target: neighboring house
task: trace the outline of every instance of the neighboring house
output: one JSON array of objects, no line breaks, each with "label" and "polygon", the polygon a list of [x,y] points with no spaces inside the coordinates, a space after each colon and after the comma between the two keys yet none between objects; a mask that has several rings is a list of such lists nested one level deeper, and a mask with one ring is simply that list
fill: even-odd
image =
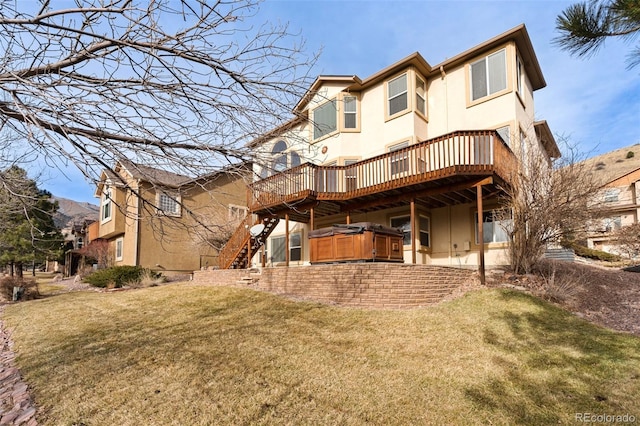
[{"label": "neighboring house", "polygon": [[196,179],[122,160],[115,165],[114,172],[103,171],[95,196],[100,198],[99,238],[109,241],[113,265],[136,265],[166,273],[185,273],[204,267],[217,265],[216,240],[227,238],[246,214],[246,180],[251,166],[232,167]]},{"label": "neighboring house", "polygon": [[620,228],[640,222],[640,144],[634,145],[591,158],[587,162],[598,180],[602,185],[597,198],[601,217],[590,226],[588,234],[587,243],[589,248],[620,254],[617,248],[614,235]]},{"label": "neighboring house", "polygon": [[[354,248],[338,247],[355,243],[345,237],[312,245],[309,240],[310,232],[336,224],[371,223],[402,230],[400,247],[391,238],[361,260],[378,260],[382,250],[399,250],[401,260],[407,263],[476,267],[485,264],[500,265],[508,262],[506,251],[508,240],[505,230],[511,220],[502,211],[501,198],[519,159],[526,155],[542,156],[546,164],[560,153],[546,121],[534,121],[534,91],[547,86],[525,27],[521,25],[432,67],[418,52],[413,54],[364,79],[354,75],[336,76],[319,76],[294,109],[295,118],[250,144],[255,154],[254,175],[261,178],[252,184],[251,211],[265,227],[253,226],[254,237],[241,226],[227,246],[221,268],[247,267],[247,256],[254,266],[304,265],[320,260],[324,261],[340,260],[340,251]],[[386,260],[397,260],[394,254]]]}]

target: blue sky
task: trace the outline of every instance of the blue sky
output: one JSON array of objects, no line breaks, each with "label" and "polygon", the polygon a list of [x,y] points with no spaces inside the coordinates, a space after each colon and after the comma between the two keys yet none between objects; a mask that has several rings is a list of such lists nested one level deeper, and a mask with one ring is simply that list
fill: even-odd
[{"label": "blue sky", "polygon": [[[392,1],[266,0],[261,6],[256,18],[258,22],[288,23],[291,31],[298,32],[305,39],[307,52],[323,51],[312,75],[327,74],[357,75],[364,78],[418,50],[432,66],[522,23],[526,25],[548,86],[535,92],[536,119],[546,119],[557,138],[565,137],[583,153],[589,156],[640,143],[640,66],[630,70],[626,67],[626,56],[633,46],[620,40],[609,39],[594,56],[584,59],[572,57],[551,43],[556,34],[554,18],[573,1],[517,0],[491,1]],[[80,173],[71,169],[66,171],[67,178],[54,170],[47,172],[48,178],[40,185],[58,196],[81,201],[98,202],[93,196],[94,187],[85,181]]]}]

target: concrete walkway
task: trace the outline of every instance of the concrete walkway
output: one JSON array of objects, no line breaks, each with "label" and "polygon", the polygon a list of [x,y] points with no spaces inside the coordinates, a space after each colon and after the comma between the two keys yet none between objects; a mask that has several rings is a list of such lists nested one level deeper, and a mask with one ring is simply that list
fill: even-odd
[{"label": "concrete walkway", "polygon": [[[6,327],[3,321],[0,319],[0,425],[18,425],[33,426],[38,424],[35,417],[36,412],[36,408],[30,396],[28,386],[23,380],[21,375],[15,364],[15,354],[12,349],[13,345],[10,332]],[[5,305],[0,303],[0,318],[4,312]]]}]

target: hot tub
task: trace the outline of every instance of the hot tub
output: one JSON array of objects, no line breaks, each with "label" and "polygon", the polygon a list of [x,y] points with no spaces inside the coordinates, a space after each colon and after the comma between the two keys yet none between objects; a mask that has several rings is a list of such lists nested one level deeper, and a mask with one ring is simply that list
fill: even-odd
[{"label": "hot tub", "polygon": [[310,251],[310,263],[354,262],[368,261],[403,262],[403,232],[399,229],[387,227],[369,222],[361,222],[350,224],[337,224],[330,227],[309,231]]}]

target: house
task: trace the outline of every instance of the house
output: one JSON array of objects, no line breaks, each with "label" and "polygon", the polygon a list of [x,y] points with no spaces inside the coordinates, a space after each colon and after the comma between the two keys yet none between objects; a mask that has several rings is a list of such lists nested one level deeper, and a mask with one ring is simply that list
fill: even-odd
[{"label": "house", "polygon": [[623,227],[640,222],[640,143],[594,157],[586,161],[598,181],[602,186],[596,198],[600,212],[600,218],[588,228],[587,244],[589,248],[600,250],[616,254],[620,254],[617,249],[614,234]]},{"label": "house", "polygon": [[250,171],[250,166],[244,165],[226,168],[216,173],[198,178],[193,178],[120,159],[112,171],[103,171],[95,195],[100,198],[99,231],[97,237],[108,241],[113,265],[136,265],[168,274],[191,272],[202,267],[217,265],[218,239],[226,240],[229,234],[244,218],[247,212],[245,179]]},{"label": "house", "polygon": [[[254,175],[260,177],[250,186],[250,212],[258,218],[254,226],[240,226],[221,254],[221,268],[296,266],[358,258],[355,251],[368,251],[360,261],[392,261],[416,264],[479,268],[507,264],[509,214],[501,200],[519,162],[526,156],[542,156],[547,164],[560,153],[546,121],[535,119],[534,92],[547,86],[525,26],[521,25],[432,67],[419,52],[408,56],[364,79],[354,75],[319,76],[293,110],[294,118],[249,144],[254,153]],[[346,237],[343,231],[363,234],[368,226],[374,236],[373,247],[360,247],[369,237]],[[382,229],[399,228],[400,239],[376,237]],[[318,230],[326,230],[336,238],[314,242]]]}]

